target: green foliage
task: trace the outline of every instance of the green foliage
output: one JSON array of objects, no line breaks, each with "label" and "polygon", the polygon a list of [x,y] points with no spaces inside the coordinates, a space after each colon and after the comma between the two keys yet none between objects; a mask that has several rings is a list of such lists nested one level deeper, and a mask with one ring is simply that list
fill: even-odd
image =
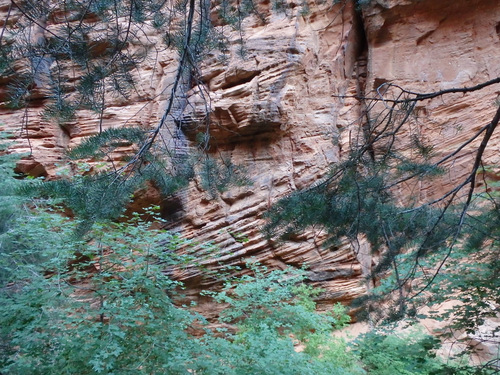
[{"label": "green foliage", "polygon": [[51,120],[55,120],[58,124],[62,126],[74,119],[76,107],[68,101],[64,99],[57,92],[53,103],[47,105],[44,110],[42,116],[46,119]]},{"label": "green foliage", "polygon": [[[85,139],[80,145],[69,151],[68,156],[72,159],[81,160],[76,162],[70,162],[66,168],[60,168],[60,179],[49,181],[37,181],[19,188],[21,194],[33,197],[43,196],[49,198],[62,200],[65,206],[81,219],[79,231],[83,233],[96,221],[113,219],[117,219],[123,212],[137,190],[145,186],[146,182],[152,182],[164,196],[170,196],[185,186],[193,176],[192,167],[188,160],[181,160],[177,165],[167,164],[160,155],[154,154],[150,151],[145,152],[138,166],[131,164],[129,168],[122,168],[121,172],[109,169],[108,155],[118,147],[133,147],[138,148],[146,139],[146,133],[140,128],[121,128],[119,129],[109,129],[97,135]],[[92,167],[101,159],[102,170]],[[87,159],[88,163],[81,161]]]},{"label": "green foliage", "polygon": [[73,159],[79,159],[88,158],[101,159],[119,147],[135,145],[141,145],[146,139],[146,133],[143,129],[132,127],[127,127],[125,128],[114,128],[108,129],[96,135],[87,138],[78,146],[69,151],[69,156]]},{"label": "green foliage", "polygon": [[33,197],[40,196],[57,199],[63,202],[71,211],[82,219],[80,227],[82,233],[96,221],[117,218],[124,212],[126,204],[130,202],[132,194],[141,186],[142,181],[133,178],[121,180],[116,180],[116,178],[108,174],[98,174],[89,176],[82,176],[74,180],[64,179],[45,182],[39,181],[28,186],[20,187],[19,193]]},{"label": "green foliage", "polygon": [[[217,293],[211,293],[216,301],[227,306],[220,315],[221,322],[236,324],[238,330],[236,334],[228,336],[232,344],[225,347],[227,358],[237,357],[225,374],[323,374],[327,373],[344,374],[363,374],[356,357],[349,352],[345,343],[339,340],[334,340],[329,336],[332,329],[340,327],[349,319],[344,309],[337,306],[333,314],[319,314],[315,312],[315,305],[312,298],[318,292],[303,284],[304,273],[294,270],[274,271],[270,272],[264,267],[254,263],[247,265],[253,274],[243,276],[225,284],[223,290]],[[301,353],[294,350],[294,344],[301,342],[306,347]]]},{"label": "green foliage", "polygon": [[13,61],[10,56],[11,54],[12,47],[9,45],[0,44],[0,74],[3,76],[7,76],[13,73],[12,68]]},{"label": "green foliage", "polygon": [[[318,292],[303,284],[304,274],[290,270],[269,272],[261,266],[252,266],[252,275],[235,278],[220,291],[211,293],[215,301],[225,304],[218,324],[232,324],[237,328],[233,332],[208,326],[205,318],[176,302],[183,285],[167,277],[164,269],[194,262],[189,250],[190,243],[169,232],[153,229],[136,214],[128,221],[117,223],[100,219],[93,222],[83,236],[75,236],[75,229],[81,224],[80,220],[64,217],[46,201],[29,201],[38,208],[19,211],[21,201],[3,196],[19,214],[4,219],[8,224],[0,234],[0,369],[3,374],[166,374],[242,374],[362,374],[356,359],[346,348],[345,343],[327,338],[330,330],[345,323],[349,319],[339,306],[332,314],[316,314],[312,298]],[[11,175],[0,182],[2,189],[13,181],[22,185],[32,183],[27,180],[14,180]],[[300,340],[307,346],[306,352],[296,352],[295,346]],[[0,171],[8,171],[11,166],[2,157]]]},{"label": "green foliage", "polygon": [[149,230],[147,225],[140,222],[116,224],[109,223],[95,224],[83,240],[71,240],[75,223],[58,215],[41,213],[28,222],[25,218],[4,235],[2,243],[10,243],[11,248],[7,257],[4,244],[2,261],[4,280],[0,315],[2,330],[2,341],[8,350],[4,351],[2,371],[9,374],[26,373],[108,373],[116,371],[123,373],[154,373],[161,369],[169,373],[183,373],[191,358],[192,348],[184,330],[193,319],[192,314],[173,305],[170,296],[178,285],[161,272],[164,264],[173,261],[167,249],[172,235],[166,232]]},{"label": "green foliage", "polygon": [[314,330],[326,333],[336,322],[332,316],[316,314],[310,298],[311,290],[306,288],[296,288],[305,279],[303,274],[286,271],[273,271],[268,273],[266,269],[257,265],[250,266],[255,276],[244,275],[234,283],[227,283],[222,291],[216,295],[216,300],[229,306],[221,315],[221,320],[225,322],[235,322],[242,321],[239,325],[243,331],[250,331],[264,329],[276,330],[285,335],[293,333],[301,340]]},{"label": "green foliage", "polygon": [[[385,161],[379,165],[375,164],[369,168],[363,167],[355,160],[357,154],[353,154],[350,160],[334,167],[329,177],[324,182],[303,191],[296,192],[275,204],[268,213],[268,222],[264,229],[269,237],[279,235],[285,239],[308,228],[319,225],[328,231],[330,240],[327,245],[346,238],[356,242],[360,235],[365,235],[374,252],[386,249],[375,271],[380,274],[392,266],[394,258],[412,247],[418,249],[419,256],[432,252],[444,244],[450,235],[450,229],[456,220],[449,214],[444,221],[440,211],[426,205],[415,209],[398,205],[396,197],[387,187],[394,176]],[[420,163],[418,169],[414,161],[410,163],[404,159],[397,159],[402,162],[394,169],[396,177],[403,171],[430,176],[429,170]]]},{"label": "green foliage", "polygon": [[369,374],[378,375],[391,375],[395,374],[408,375],[429,375],[454,374],[458,375],[475,374],[480,374],[475,369],[452,362],[445,363],[441,359],[437,358],[435,352],[439,346],[439,340],[432,336],[421,333],[418,331],[415,330],[400,334],[390,334],[378,333],[374,331],[366,334],[357,339],[354,344],[354,350],[359,356]]},{"label": "green foliage", "polygon": [[488,199],[489,207],[485,205],[484,199],[478,199],[482,214],[470,218],[467,222],[468,227],[465,233],[462,245],[450,254],[448,264],[438,276],[432,289],[433,295],[432,302],[439,303],[443,302],[447,296],[452,296],[456,302],[455,306],[447,311],[436,316],[441,319],[451,319],[450,328],[473,334],[484,322],[488,318],[495,318],[497,314],[497,307],[500,303],[500,267],[499,240],[500,217],[497,202]]},{"label": "green foliage", "polygon": [[[318,349],[325,341],[316,339],[321,335],[326,335],[336,322],[332,316],[318,315],[302,302],[310,293],[309,289],[295,288],[303,277],[290,271],[274,272],[267,276],[257,269],[255,277],[243,277],[214,295],[216,301],[229,304],[221,316],[221,321],[237,323],[238,330],[234,335],[222,330],[215,335],[208,328],[200,338],[192,337],[186,329],[196,323],[203,328],[204,318],[174,304],[176,291],[181,285],[167,277],[163,271],[165,265],[183,262],[174,252],[180,241],[167,232],[149,229],[148,225],[137,219],[129,223],[95,223],[84,239],[76,240],[72,235],[76,223],[57,214],[40,212],[29,220],[22,218],[14,224],[9,232],[2,235],[0,327],[0,335],[3,349],[0,361],[2,373],[9,374],[33,373],[84,374],[112,373],[129,374],[186,374],[192,371],[202,374],[288,374],[361,373],[353,355],[343,354],[351,359],[340,364],[336,359],[346,345],[329,342],[327,350],[318,350],[313,354],[295,352],[291,334],[307,343],[309,337],[315,336]],[[332,353],[327,358],[321,358],[322,353]],[[294,292],[303,294],[298,299]]]},{"label": "green foliage", "polygon": [[202,188],[210,194],[213,199],[220,193],[227,191],[228,188],[232,186],[247,186],[251,184],[251,182],[246,175],[245,169],[234,164],[228,159],[222,159],[219,161],[211,157],[207,156],[203,161],[199,167],[199,173]]},{"label": "green foliage", "polygon": [[16,196],[15,191],[19,183],[15,178],[14,170],[15,164],[19,157],[18,155],[7,154],[7,151],[9,144],[6,140],[9,135],[0,133],[0,181],[2,181],[1,185],[2,189],[0,189],[0,234],[8,230],[9,226],[9,221],[16,216],[17,210],[17,205],[20,199]]}]

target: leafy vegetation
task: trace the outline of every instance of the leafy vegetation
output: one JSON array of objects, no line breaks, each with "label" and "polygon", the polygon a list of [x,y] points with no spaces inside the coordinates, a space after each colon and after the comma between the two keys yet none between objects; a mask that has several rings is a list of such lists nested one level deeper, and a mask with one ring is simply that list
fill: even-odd
[{"label": "leafy vegetation", "polygon": [[[70,152],[76,167],[57,181],[29,181],[13,175],[12,157],[3,154],[0,165],[0,372],[8,374],[91,374],[96,373],[143,374],[363,374],[408,374],[471,373],[469,368],[445,364],[435,357],[436,341],[427,336],[401,337],[370,333],[350,348],[344,341],[330,338],[330,331],[347,323],[348,317],[339,305],[329,314],[315,313],[314,290],[305,285],[303,273],[295,271],[269,271],[257,265],[250,266],[244,277],[232,279],[217,292],[206,292],[221,308],[218,320],[212,323],[181,302],[182,285],[166,275],[165,269],[191,263],[190,243],[171,233],[153,228],[136,214],[127,220],[120,216],[135,191],[152,182],[166,196],[174,194],[198,174],[201,187],[214,197],[232,185],[248,184],[243,169],[229,160],[187,155],[182,147],[159,147],[157,141],[169,122],[180,133],[186,92],[196,86],[199,93],[207,93],[199,66],[204,57],[216,50],[223,61],[229,52],[226,36],[210,23],[211,1],[96,1],[38,1],[12,2],[8,16],[0,38],[0,70],[9,84],[9,107],[29,107],[33,101],[43,100],[43,117],[67,130],[72,127],[78,110],[91,110],[99,119],[99,133]],[[269,212],[268,235],[286,239],[319,223],[331,235],[325,246],[341,241],[367,241],[378,261],[371,271],[372,293],[360,302],[372,323],[417,317],[420,304],[441,303],[452,295],[460,303],[437,318],[453,318],[450,328],[472,333],[489,317],[496,316],[500,302],[498,247],[499,227],[497,180],[489,181],[481,192],[477,192],[477,176],[495,173],[495,169],[481,164],[484,151],[500,119],[500,109],[490,123],[444,158],[438,159],[434,147],[410,127],[417,103],[451,93],[466,93],[500,82],[497,78],[479,85],[424,94],[411,92],[387,83],[377,89],[377,99],[356,98],[369,107],[347,158],[333,168],[325,181],[281,200]],[[107,130],[102,127],[109,96],[126,100],[139,93],[133,74],[147,58],[165,48],[175,49],[179,60],[163,116],[153,131],[132,126]],[[408,181],[439,183],[449,161],[482,135],[469,176],[442,196],[427,203],[411,195],[400,196]],[[239,31],[242,56],[244,51],[241,21],[251,14],[265,21],[252,0],[235,2],[223,0],[216,3],[220,24]],[[132,150],[130,158],[115,166],[110,155],[122,146]],[[206,115],[207,134],[199,134],[198,150],[204,153],[210,148],[209,119]],[[165,36],[159,44],[145,44],[150,26]],[[286,13],[288,4],[280,0],[270,3],[273,10]],[[101,171],[92,170],[99,159],[107,164]],[[308,3],[302,1],[300,14],[307,17]],[[72,219],[63,216],[62,208],[71,210]],[[47,27],[48,21],[58,19],[57,27]],[[402,128],[412,135],[401,141]],[[358,0],[358,7],[368,4],[369,0]]]},{"label": "leafy vegetation", "polygon": [[409,375],[430,375],[447,374],[464,375],[481,373],[470,367],[462,364],[458,361],[446,363],[436,357],[436,350],[439,345],[439,340],[429,335],[425,335],[417,331],[413,330],[402,334],[394,334],[390,335],[373,331],[357,339],[355,345],[355,351],[359,356],[369,374],[378,375],[390,375],[394,374]]},{"label": "leafy vegetation", "polygon": [[[343,327],[350,320],[341,304],[328,313],[317,314],[314,297],[320,292],[304,283],[305,273],[299,270],[270,271],[257,263],[249,263],[247,273],[240,277],[230,277],[220,290],[203,292],[221,307],[216,321],[210,321],[181,302],[183,285],[167,276],[166,269],[195,263],[189,249],[191,244],[174,233],[152,228],[150,218],[146,223],[138,213],[121,222],[99,219],[94,220],[84,234],[74,230],[81,224],[81,219],[65,217],[60,205],[66,203],[66,197],[56,201],[22,197],[23,185],[37,184],[32,180],[15,178],[11,156],[3,154],[0,158],[2,208],[0,243],[0,371],[5,374],[240,374],[352,374],[405,374],[472,373],[444,363],[432,354],[438,341],[427,336],[414,336],[410,339],[370,334],[359,340],[351,348],[344,340],[331,337],[331,330]],[[156,216],[154,209],[145,213],[149,216]]]},{"label": "leafy vegetation", "polygon": [[[170,232],[153,229],[137,215],[121,223],[97,219],[82,236],[74,232],[81,220],[67,218],[48,200],[20,200],[8,186],[30,184],[30,180],[16,180],[5,157],[1,157],[2,175],[2,231],[0,235],[0,346],[0,372],[7,374],[97,374],[101,373],[138,374],[285,374],[362,373],[355,357],[347,351],[345,343],[331,341],[328,337],[331,330],[342,325],[348,320],[343,309],[337,309],[335,315],[315,313],[313,300],[314,290],[303,285],[304,274],[290,270],[268,272],[258,265],[251,266],[251,274],[230,280],[220,292],[208,293],[223,307],[219,322],[234,325],[234,330],[214,329],[205,318],[179,303],[183,285],[173,280],[164,272],[166,268],[194,261],[187,250],[189,243]],[[342,357],[342,362],[322,359],[322,353],[344,352],[327,358]],[[303,343],[308,349],[302,353],[295,351],[294,344]],[[327,349],[319,348],[329,342]]]}]

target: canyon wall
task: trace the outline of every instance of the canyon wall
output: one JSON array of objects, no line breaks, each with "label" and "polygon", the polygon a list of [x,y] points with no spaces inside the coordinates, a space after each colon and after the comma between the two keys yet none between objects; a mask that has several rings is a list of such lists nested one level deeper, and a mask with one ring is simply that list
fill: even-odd
[{"label": "canyon wall", "polygon": [[[210,96],[209,104],[195,88],[186,92],[189,104],[183,113],[184,124],[195,124],[198,119],[210,114],[210,154],[223,157],[244,168],[253,184],[232,188],[215,197],[203,189],[198,178],[188,188],[162,202],[165,216],[177,218],[170,228],[201,243],[211,242],[219,249],[206,258],[199,249],[203,268],[189,267],[175,271],[175,275],[195,291],[214,280],[203,278],[204,269],[218,270],[230,266],[244,267],[246,261],[254,259],[269,267],[308,266],[310,280],[325,290],[320,297],[323,308],[339,300],[346,303],[365,292],[364,275],[372,261],[366,252],[347,243],[337,248],[322,247],[325,235],[319,227],[284,243],[267,240],[260,230],[265,222],[263,214],[278,199],[321,180],[329,172],[329,166],[345,156],[362,113],[358,96],[367,95],[384,83],[394,83],[412,91],[429,92],[454,87],[470,86],[500,76],[500,6],[496,0],[377,0],[359,8],[351,1],[331,2],[307,1],[307,9],[293,0],[287,0],[285,9],[276,10],[266,1],[257,3],[260,16],[250,16],[243,21],[241,32],[229,30],[231,58],[222,62],[217,51],[206,57],[201,66],[202,77]],[[43,91],[33,94],[28,109],[12,110],[3,105],[0,109],[0,128],[17,134],[13,151],[28,154],[17,166],[20,172],[51,178],[66,164],[64,152],[101,129],[131,125],[154,128],[165,110],[178,59],[176,52],[155,48],[158,36],[153,29],[145,31],[136,48],[147,48],[153,56],[141,63],[141,69],[133,73],[139,85],[127,100],[119,97],[108,97],[103,117],[82,109],[71,124],[61,127],[40,116],[41,106],[48,96]],[[446,155],[489,122],[495,113],[500,86],[491,86],[477,92],[436,98],[420,104],[413,129],[436,146],[437,158]],[[437,196],[469,173],[476,143],[472,142],[455,161],[440,185],[419,185],[418,191],[422,199]],[[495,135],[485,159],[486,163],[496,167],[500,162],[499,137]],[[197,128],[188,125],[181,134],[188,148],[195,148]],[[158,195],[149,190],[141,203],[158,201]],[[0,11],[6,14],[10,2],[2,0]],[[177,131],[174,124],[168,124],[164,135]],[[0,100],[6,100],[6,85],[0,89]],[[57,26],[57,19],[47,23],[47,30]],[[244,40],[244,54],[239,53],[241,35]],[[15,10],[8,22],[16,22]],[[123,155],[116,153],[118,163]]]}]

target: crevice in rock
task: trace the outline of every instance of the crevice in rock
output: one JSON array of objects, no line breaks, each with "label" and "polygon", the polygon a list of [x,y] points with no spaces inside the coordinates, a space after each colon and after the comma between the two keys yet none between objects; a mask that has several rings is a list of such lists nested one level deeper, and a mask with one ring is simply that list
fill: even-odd
[{"label": "crevice in rock", "polygon": [[356,61],[357,62],[360,60],[366,60],[368,55],[368,42],[364,24],[363,15],[361,10],[355,10],[353,16],[353,28],[357,42]]},{"label": "crevice in rock", "polygon": [[378,78],[378,77],[374,79],[373,84],[374,89],[376,89],[380,88],[383,84],[388,83],[388,80],[383,78]]},{"label": "crevice in rock", "polygon": [[377,32],[373,41],[374,46],[378,46],[386,43],[391,41],[393,38],[388,25],[388,22],[384,22],[384,23],[381,28]]}]

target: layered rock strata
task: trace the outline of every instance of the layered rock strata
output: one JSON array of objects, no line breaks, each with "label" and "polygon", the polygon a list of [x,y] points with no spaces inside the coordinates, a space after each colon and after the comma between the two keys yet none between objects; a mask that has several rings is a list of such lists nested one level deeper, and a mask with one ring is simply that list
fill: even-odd
[{"label": "layered rock strata", "polygon": [[[185,93],[189,106],[185,106],[180,123],[183,143],[189,148],[195,146],[199,121],[210,116],[208,153],[225,158],[244,167],[253,185],[233,188],[214,198],[203,189],[200,180],[192,182],[188,189],[163,203],[168,217],[176,217],[174,229],[201,243],[212,242],[218,250],[205,258],[199,249],[203,265],[214,270],[236,265],[244,267],[246,261],[253,259],[271,267],[309,266],[310,281],[326,290],[320,298],[324,307],[338,301],[348,302],[366,291],[363,277],[372,262],[366,251],[358,251],[348,243],[334,249],[321,246],[326,235],[319,229],[312,230],[284,244],[266,240],[260,230],[264,223],[263,214],[278,199],[321,180],[328,172],[329,165],[338,162],[346,153],[363,111],[357,96],[366,94],[384,83],[393,83],[414,91],[426,92],[455,87],[470,86],[499,76],[498,53],[500,45],[500,7],[495,0],[376,0],[360,10],[350,0],[336,4],[309,1],[307,11],[291,0],[284,11],[276,11],[266,2],[259,3],[260,18],[255,15],[244,20],[241,33],[231,32],[230,61],[221,61],[217,52],[207,57],[202,65],[202,78],[210,96],[208,104],[199,91],[190,88]],[[156,126],[165,109],[178,59],[176,54],[167,50],[159,50],[133,73],[139,85],[128,100],[116,97],[106,98],[105,116],[99,117],[89,111],[78,111],[74,122],[63,127],[42,118],[40,112],[44,98],[32,98],[27,110],[11,110],[2,105],[0,115],[1,129],[14,131],[18,136],[14,151],[31,154],[17,166],[21,172],[53,177],[64,160],[64,150],[80,143],[83,138],[106,128],[135,125],[151,128]],[[422,103],[418,109],[419,116],[407,133],[409,140],[413,131],[424,136],[438,150],[437,158],[447,155],[490,121],[494,113],[499,87],[492,86],[471,94],[455,94]],[[437,196],[469,173],[476,143],[472,142],[454,161],[449,173],[438,186],[423,184],[417,188],[422,199]],[[203,278],[203,268],[189,267],[175,272],[176,276],[195,291],[214,280]],[[495,136],[485,160],[490,165],[499,165],[498,140]],[[156,35],[153,30],[146,30],[140,48],[154,49]],[[164,135],[177,131],[176,124],[170,124]],[[244,54],[239,54],[241,34],[244,38]],[[8,12],[8,2],[4,1],[0,6],[1,12]],[[413,186],[406,186],[402,192],[415,191]],[[13,23],[19,15],[14,13],[8,21]],[[47,21],[47,30],[58,25]],[[119,161],[122,156],[119,152],[113,156]],[[1,94],[5,99],[5,86]]]}]

